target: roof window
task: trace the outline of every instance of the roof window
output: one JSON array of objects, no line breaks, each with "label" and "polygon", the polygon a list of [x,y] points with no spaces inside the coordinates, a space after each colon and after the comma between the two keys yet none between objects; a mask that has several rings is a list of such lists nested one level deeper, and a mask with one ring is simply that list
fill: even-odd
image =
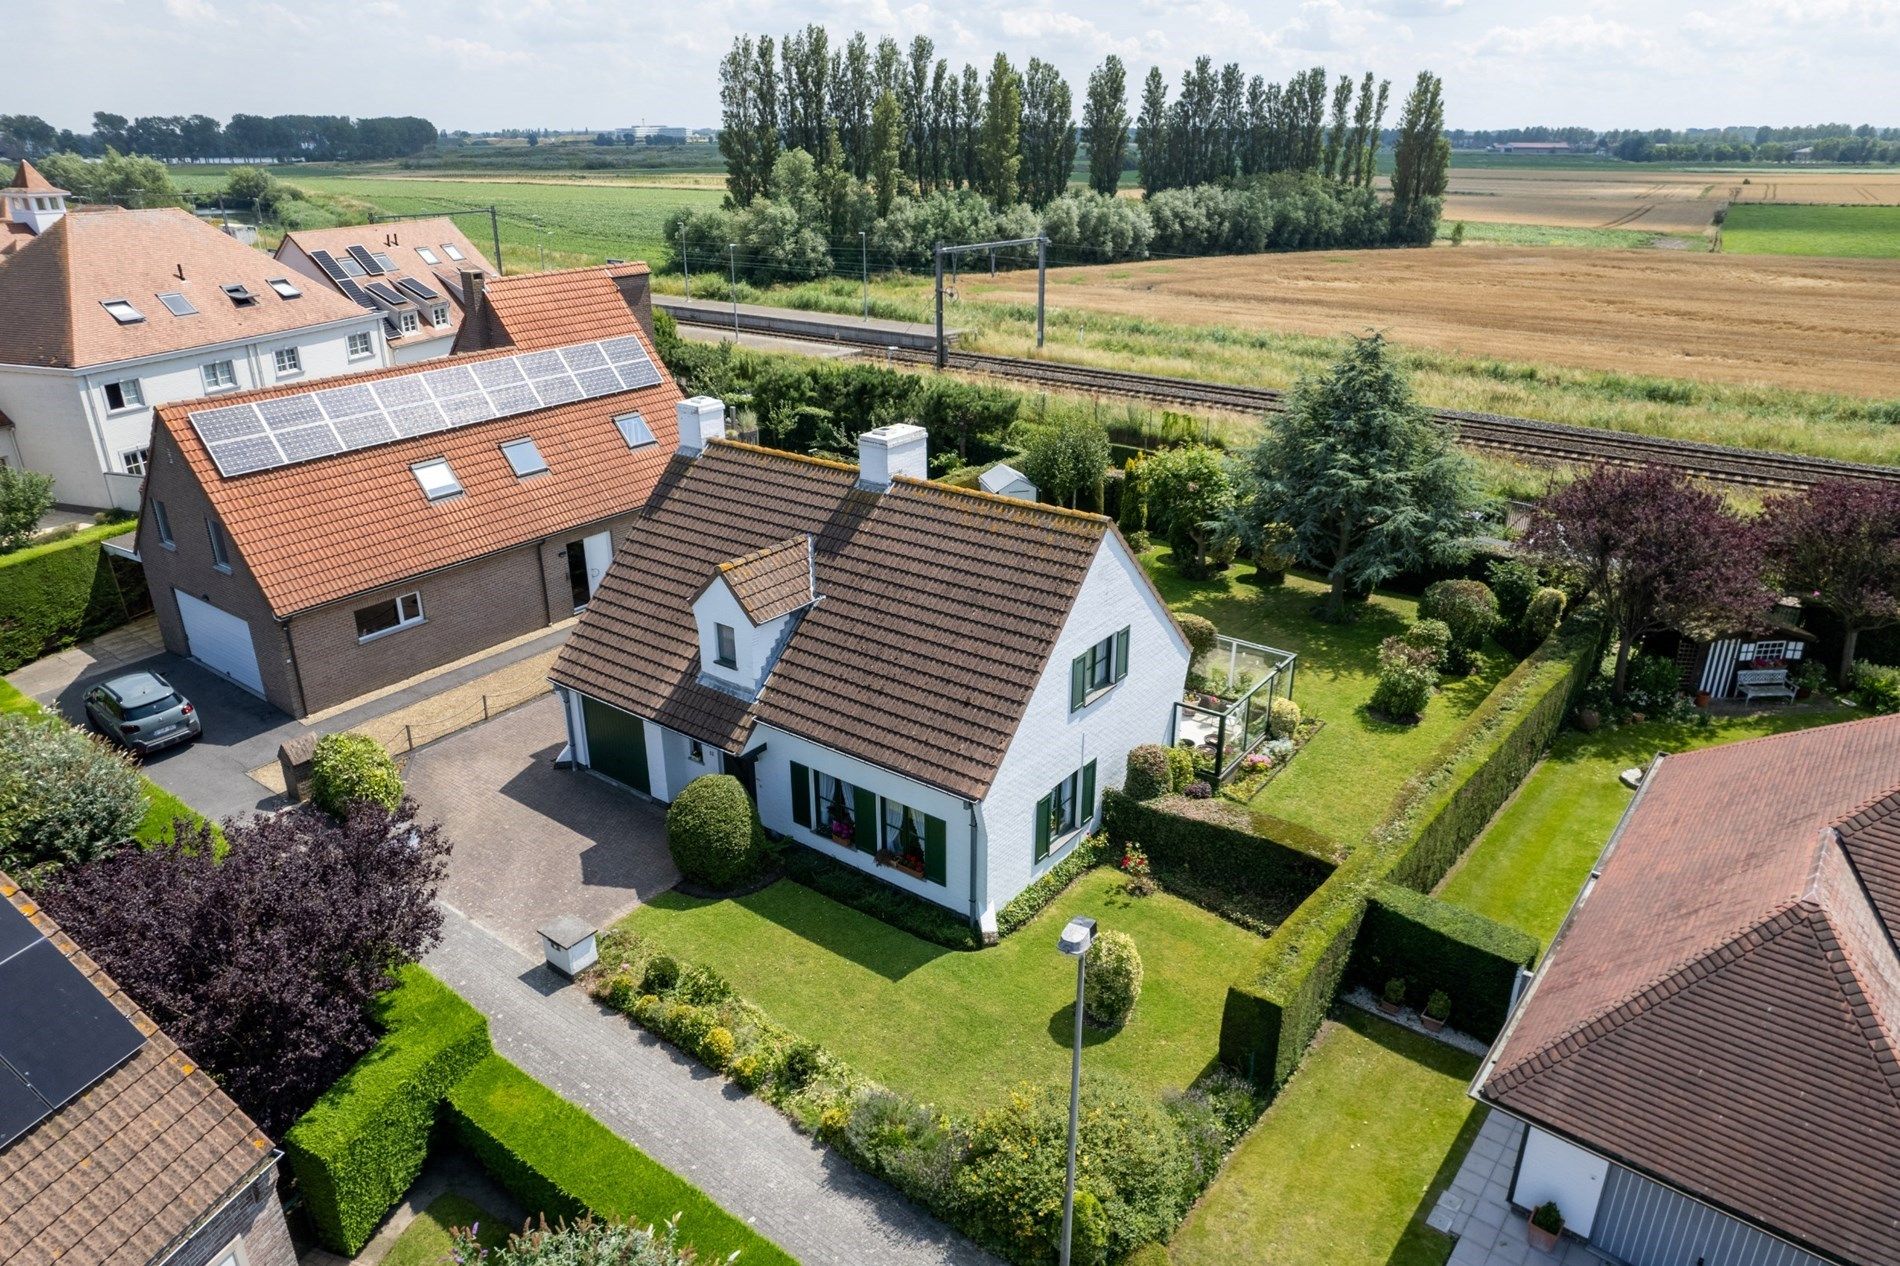
[{"label": "roof window", "polygon": [[460,494],[463,490],[446,459],[438,458],[414,464],[412,471],[427,499],[433,501]]},{"label": "roof window", "polygon": [[524,438],[501,444],[501,449],[515,475],[523,478],[548,471],[549,467],[532,438]]},{"label": "roof window", "polygon": [[629,448],[636,448],[655,443],[655,437],[641,414],[636,411],[614,418],[615,424]]},{"label": "roof window", "polygon": [[235,306],[246,307],[255,305],[258,297],[250,292],[246,286],[240,283],[233,283],[221,286],[222,291],[231,299]]},{"label": "roof window", "polygon": [[132,303],[124,299],[110,299],[102,301],[103,308],[120,324],[128,325],[143,322],[145,317]]},{"label": "roof window", "polygon": [[372,260],[386,273],[396,272],[396,266],[388,254],[381,252],[372,252]]},{"label": "roof window", "polygon": [[281,298],[289,300],[301,297],[302,291],[287,278],[271,278],[267,282],[274,292]]},{"label": "roof window", "polygon": [[450,259],[459,262],[464,260],[465,256],[455,245],[445,242],[442,246],[443,253]]},{"label": "roof window", "polygon": [[156,296],[172,315],[182,317],[196,314],[197,310],[187,297],[179,292],[162,292]]},{"label": "roof window", "polygon": [[424,263],[433,266],[439,263],[439,260],[433,251],[426,247],[416,247],[416,253]]}]

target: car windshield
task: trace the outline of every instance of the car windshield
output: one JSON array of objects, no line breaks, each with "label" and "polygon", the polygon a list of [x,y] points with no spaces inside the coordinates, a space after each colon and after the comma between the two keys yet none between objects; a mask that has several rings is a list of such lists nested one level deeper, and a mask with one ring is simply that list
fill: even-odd
[{"label": "car windshield", "polygon": [[133,721],[145,719],[162,714],[179,706],[181,701],[175,694],[135,705],[126,706],[122,713],[123,719]]}]

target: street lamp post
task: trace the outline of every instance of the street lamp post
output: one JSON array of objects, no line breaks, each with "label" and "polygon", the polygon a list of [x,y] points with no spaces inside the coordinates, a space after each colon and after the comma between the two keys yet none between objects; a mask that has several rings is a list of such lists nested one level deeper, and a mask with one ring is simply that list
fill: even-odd
[{"label": "street lamp post", "polygon": [[1079,1110],[1079,1086],[1083,1038],[1086,955],[1096,933],[1097,923],[1093,918],[1079,916],[1070,920],[1063,930],[1058,947],[1061,953],[1075,958],[1077,966],[1071,1086],[1067,1150],[1067,1168],[1064,1195],[1060,1255],[1060,1266],[1070,1266],[1077,1162],[1077,1141]]}]

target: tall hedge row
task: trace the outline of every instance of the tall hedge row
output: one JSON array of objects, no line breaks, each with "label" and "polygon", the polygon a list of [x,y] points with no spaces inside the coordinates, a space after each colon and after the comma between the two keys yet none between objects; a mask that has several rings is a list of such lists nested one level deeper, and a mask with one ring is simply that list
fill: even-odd
[{"label": "tall hedge row", "polygon": [[1370,896],[1348,968],[1348,981],[1379,991],[1395,976],[1407,983],[1405,1002],[1419,1008],[1439,989],[1451,999],[1450,1025],[1489,1043],[1505,1023],[1518,970],[1531,965],[1540,947],[1536,938],[1451,903],[1392,884],[1377,885]]},{"label": "tall hedge row", "polygon": [[1333,871],[1333,841],[1292,823],[1279,823],[1272,838],[1260,833],[1246,811],[1228,802],[1171,795],[1141,802],[1119,791],[1109,791],[1104,800],[1104,830],[1118,848],[1138,843],[1158,870],[1180,872],[1205,885],[1260,897],[1284,899],[1291,908],[1309,897]]},{"label": "tall hedge row", "polygon": [[1320,1026],[1346,972],[1371,893],[1382,883],[1428,890],[1446,873],[1529,771],[1557,731],[1570,704],[1601,659],[1604,632],[1595,621],[1576,617],[1507,676],[1402,790],[1380,826],[1268,940],[1254,982],[1230,989],[1223,1019],[1220,1053],[1223,1061],[1276,1088],[1290,1076]]},{"label": "tall hedge row", "polygon": [[284,1142],[288,1165],[302,1192],[312,1220],[327,1247],[349,1257],[359,1251],[418,1176],[427,1157],[438,1108],[455,1084],[491,1053],[486,1018],[421,967],[412,964],[401,969],[398,986],[380,1004],[385,1036],[287,1132]]},{"label": "tall hedge row", "polygon": [[0,672],[8,672],[43,656],[119,626],[149,607],[141,573],[134,565],[121,570],[101,548],[104,540],[135,530],[135,521],[91,526],[67,538],[0,556]]}]

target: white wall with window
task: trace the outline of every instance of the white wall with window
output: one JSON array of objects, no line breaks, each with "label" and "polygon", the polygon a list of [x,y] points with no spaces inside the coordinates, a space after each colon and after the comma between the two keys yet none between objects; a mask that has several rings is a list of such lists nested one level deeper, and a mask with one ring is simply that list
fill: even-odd
[{"label": "white wall with window", "polygon": [[277,348],[272,355],[275,375],[279,379],[302,374],[303,369],[300,351],[296,346]]}]

